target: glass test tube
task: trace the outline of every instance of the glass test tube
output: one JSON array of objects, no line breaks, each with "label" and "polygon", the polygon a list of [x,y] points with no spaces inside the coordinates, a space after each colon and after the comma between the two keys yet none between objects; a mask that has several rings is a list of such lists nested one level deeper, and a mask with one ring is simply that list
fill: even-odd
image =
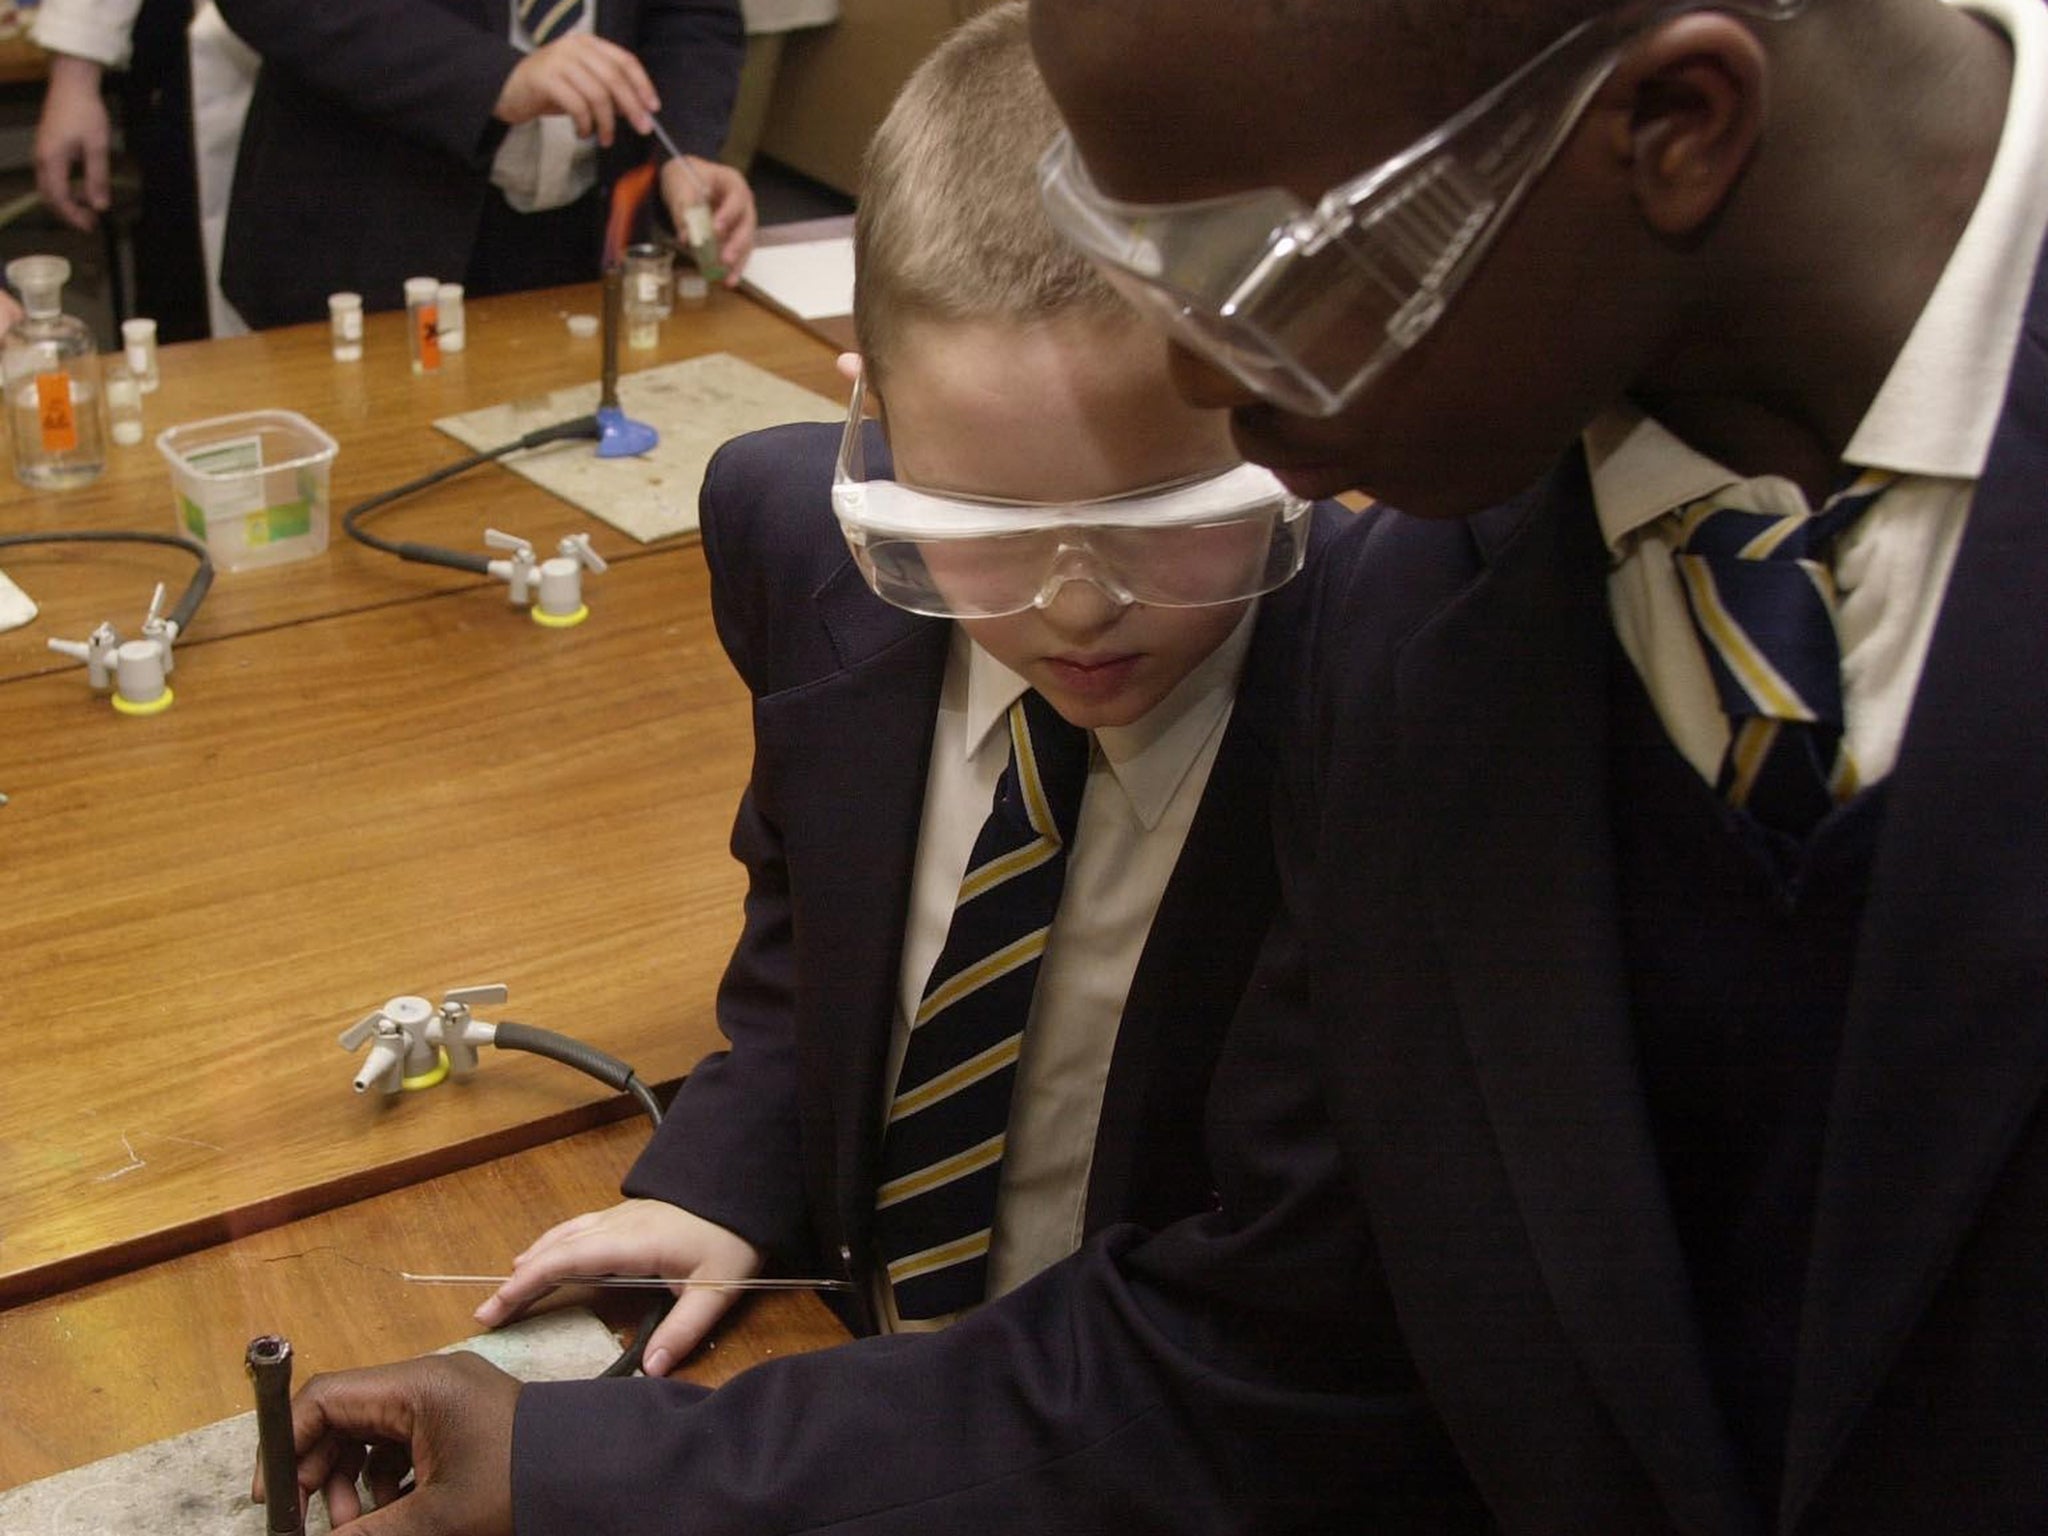
[{"label": "glass test tube", "polygon": [[673,251],[665,245],[637,244],[628,247],[624,254],[623,310],[628,329],[628,344],[636,348],[653,347],[658,339],[659,324],[671,311]]},{"label": "glass test tube", "polygon": [[720,252],[711,210],[706,202],[689,202],[684,207],[685,235],[690,247],[693,260],[708,281],[720,281],[727,275]]}]

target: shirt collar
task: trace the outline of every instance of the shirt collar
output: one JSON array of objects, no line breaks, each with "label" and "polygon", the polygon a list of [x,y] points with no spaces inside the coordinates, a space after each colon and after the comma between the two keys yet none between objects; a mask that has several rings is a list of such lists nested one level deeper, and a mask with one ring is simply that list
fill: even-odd
[{"label": "shirt collar", "polygon": [[1597,513],[1605,541],[1612,552],[1621,554],[1632,534],[1674,508],[1724,490],[1740,478],[1707,456],[1699,453],[1632,404],[1623,403],[1606,411],[1585,430],[1584,442]]},{"label": "shirt collar", "polygon": [[[2048,10],[2036,0],[1950,0],[2005,31],[2013,47],[2012,87],[1998,148],[1980,200],[1913,330],[1844,453],[1847,463],[1911,474],[1976,479],[1988,455],[2048,220]],[[1625,404],[1606,411],[1586,430],[1584,441],[1602,533],[1611,551],[1621,553],[1633,533],[1678,505],[1725,490],[1741,478],[1687,445],[1637,408]]]},{"label": "shirt collar", "polygon": [[[1142,827],[1154,829],[1208,740],[1229,716],[1256,620],[1258,605],[1255,600],[1229,635],[1144,716],[1126,726],[1101,728],[1093,733],[1101,753]],[[954,646],[967,646],[967,694],[964,754],[972,757],[1004,722],[1010,707],[1029,687],[1027,681],[998,661],[955,624]]]}]

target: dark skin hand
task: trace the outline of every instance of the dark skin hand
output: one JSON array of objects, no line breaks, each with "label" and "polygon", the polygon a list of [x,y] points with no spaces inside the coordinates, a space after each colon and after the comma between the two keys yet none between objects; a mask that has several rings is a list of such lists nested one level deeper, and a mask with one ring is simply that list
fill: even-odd
[{"label": "dark skin hand", "polygon": [[[301,1500],[316,1491],[324,1495],[331,1525],[365,1536],[512,1536],[511,1437],[520,1382],[474,1355],[460,1352],[367,1369],[313,1376],[293,1398],[293,1422]],[[259,1469],[251,1497],[265,1498]],[[409,1490],[400,1487],[409,1471],[415,1482]],[[368,1511],[356,1479],[368,1489]]]}]

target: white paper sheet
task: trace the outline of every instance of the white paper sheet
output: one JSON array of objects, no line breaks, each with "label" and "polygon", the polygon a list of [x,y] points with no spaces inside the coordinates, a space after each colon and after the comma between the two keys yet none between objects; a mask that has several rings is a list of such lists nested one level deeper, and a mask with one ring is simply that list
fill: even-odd
[{"label": "white paper sheet", "polygon": [[34,602],[4,571],[0,571],[0,632],[11,630],[27,623],[35,617],[38,610]]},{"label": "white paper sheet", "polygon": [[[501,460],[504,466],[643,542],[693,530],[697,525],[697,501],[706,466],[719,445],[739,434],[790,421],[841,422],[845,407],[729,354],[713,353],[620,376],[620,403],[627,416],[654,426],[661,438],[651,453],[640,457],[597,458],[589,441],[563,442]],[[594,380],[540,396],[485,408],[435,422],[438,428],[470,447],[481,449],[516,439],[536,427],[589,413],[597,407],[598,383]]]},{"label": "white paper sheet", "polygon": [[742,273],[743,286],[799,319],[813,320],[852,313],[855,268],[851,235],[821,240],[757,246]]}]

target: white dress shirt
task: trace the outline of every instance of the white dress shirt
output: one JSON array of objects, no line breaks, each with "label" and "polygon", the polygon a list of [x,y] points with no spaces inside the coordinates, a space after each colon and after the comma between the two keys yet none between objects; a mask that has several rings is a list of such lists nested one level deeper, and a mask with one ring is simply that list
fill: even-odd
[{"label": "white dress shirt", "polygon": [[[571,117],[550,113],[509,128],[492,162],[491,179],[515,211],[538,212],[566,206],[581,197],[598,182],[598,151],[595,136],[580,136]],[[516,2],[507,0],[508,41],[522,53],[534,52],[534,43],[519,22]],[[594,32],[598,0],[583,0],[583,12],[571,32],[580,34]]]},{"label": "white dress shirt", "polygon": [[133,29],[142,0],[42,0],[30,14],[31,35],[36,44],[47,51],[82,58],[112,69],[123,69],[129,61]]},{"label": "white dress shirt", "polygon": [[[1995,428],[2048,217],[2048,14],[2039,0],[1955,0],[2007,35],[2014,51],[2012,90],[1996,156],[1979,201],[1917,324],[1844,452],[1848,465],[1896,472],[1904,477],[1841,537],[1835,557],[1847,748],[1864,784],[1882,780],[1894,766],[1972,498]],[[1806,510],[1803,492],[1780,476],[1743,480],[1634,409],[1617,409],[1597,420],[1584,436],[1599,521],[1614,562],[1608,593],[1616,630],[1673,743],[1709,783],[1716,778],[1731,733],[1671,562],[1679,537],[1665,513],[1708,494],[1765,513]]]},{"label": "white dress shirt", "polygon": [[[1040,968],[1014,1086],[989,1257],[990,1295],[1010,1290],[1080,1246],[1097,1125],[1124,1003],[1160,900],[1178,860],[1232,710],[1256,611],[1256,604],[1222,644],[1137,723],[1099,730],[1058,908]],[[1006,712],[1029,685],[955,628],[934,732],[885,1082],[884,1113],[893,1094],[915,1012],[945,940],[962,877],[1009,755]],[[886,1279],[876,1279],[877,1315],[889,1331],[942,1327],[945,1320],[906,1322],[896,1317]]]}]

